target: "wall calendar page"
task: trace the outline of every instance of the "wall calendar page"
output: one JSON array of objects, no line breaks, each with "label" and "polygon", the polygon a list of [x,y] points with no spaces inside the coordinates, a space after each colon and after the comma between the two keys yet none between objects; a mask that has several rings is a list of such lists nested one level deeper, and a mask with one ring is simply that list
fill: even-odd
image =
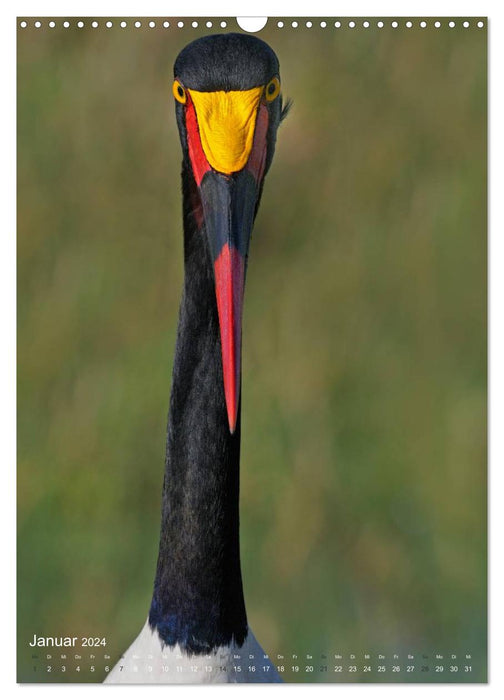
[{"label": "wall calendar page", "polygon": [[19,683],[483,683],[487,682],[487,17],[274,17],[245,26],[233,17],[42,17],[17,17],[18,351],[17,651]]}]

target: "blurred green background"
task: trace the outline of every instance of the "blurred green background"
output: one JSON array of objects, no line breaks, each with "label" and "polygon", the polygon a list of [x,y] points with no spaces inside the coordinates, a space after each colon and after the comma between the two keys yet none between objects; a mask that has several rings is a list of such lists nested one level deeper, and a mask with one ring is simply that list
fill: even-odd
[{"label": "blurred green background", "polygon": [[[244,312],[241,525],[243,579],[250,626],[270,654],[399,653],[470,652],[476,660],[472,679],[485,679],[486,621],[486,33],[472,26],[414,28],[276,28],[272,22],[260,34],[279,55],[284,94],[295,102],[279,132],[277,150],[253,233]],[[35,635],[106,635],[112,664],[141,629],[149,608],[158,544],[165,433],[178,308],[183,276],[179,146],[171,89],[173,61],[183,45],[211,29],[143,27],[107,28],[47,26],[18,30],[18,620],[19,680],[46,680],[32,674],[27,642]],[[325,680],[327,673],[294,673],[286,662],[286,680]],[[80,680],[103,680],[85,667]],[[361,671],[341,680],[369,680]],[[434,680],[456,680],[445,671]],[[238,28],[231,18],[225,31]]]}]

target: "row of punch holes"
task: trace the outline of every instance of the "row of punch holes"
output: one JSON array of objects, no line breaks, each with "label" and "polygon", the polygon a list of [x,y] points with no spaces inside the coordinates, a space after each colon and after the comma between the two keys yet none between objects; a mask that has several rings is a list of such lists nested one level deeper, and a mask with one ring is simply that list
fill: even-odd
[{"label": "row of punch holes", "polygon": [[[333,22],[325,20],[289,20],[273,20],[274,25],[279,29],[291,27],[295,29],[304,28],[310,29],[317,26],[323,29],[333,26],[337,29],[344,28],[354,29],[361,27],[368,30],[374,23],[377,28],[381,29],[388,25],[394,29],[403,26],[409,29],[416,25],[423,29],[427,28],[430,24],[425,20],[414,21],[408,20],[401,22],[394,20],[386,21],[380,20],[373,22],[366,20],[359,22],[355,20],[345,21],[337,20]],[[153,29],[160,26],[166,29],[172,27],[181,29],[189,26],[193,28],[203,27],[210,28],[217,27],[226,28],[229,23],[225,20],[213,20],[199,21],[195,20],[179,21],[171,23],[167,20],[151,21],[130,20],[132,21],[120,20],[114,21],[104,19],[101,23],[96,20],[86,22],[77,19],[73,24],[80,29],[89,26],[96,28],[104,26],[108,29],[118,26],[123,29],[132,26],[138,29],[144,26]],[[454,29],[457,25],[456,21],[450,20],[443,22],[436,20],[429,23],[438,29],[444,25]],[[472,23],[467,20],[459,20],[458,25],[468,29]],[[484,27],[484,22],[476,19],[471,25],[480,29]],[[43,27],[43,22],[36,20],[31,24],[37,29]],[[58,24],[53,19],[47,22],[48,28],[55,28]],[[65,20],[60,23],[65,28],[71,28],[72,22]],[[23,29],[30,25],[27,20],[23,20],[18,25]]]}]

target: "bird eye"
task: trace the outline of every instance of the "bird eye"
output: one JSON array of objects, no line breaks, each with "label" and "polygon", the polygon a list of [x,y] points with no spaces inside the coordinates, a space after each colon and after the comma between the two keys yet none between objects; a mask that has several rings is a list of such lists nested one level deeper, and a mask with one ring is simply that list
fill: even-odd
[{"label": "bird eye", "polygon": [[275,77],[267,84],[265,91],[266,101],[273,101],[278,95],[280,91],[280,83],[279,79]]},{"label": "bird eye", "polygon": [[185,104],[187,98],[186,91],[178,80],[175,80],[172,87],[172,91],[175,98],[179,103]]}]

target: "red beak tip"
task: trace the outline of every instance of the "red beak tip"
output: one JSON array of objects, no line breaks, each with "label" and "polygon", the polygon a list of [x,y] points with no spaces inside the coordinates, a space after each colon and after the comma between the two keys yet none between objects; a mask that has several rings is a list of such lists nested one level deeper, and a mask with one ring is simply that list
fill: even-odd
[{"label": "red beak tip", "polygon": [[226,243],[214,264],[216,288],[216,296],[220,327],[224,392],[227,416],[230,433],[234,434],[236,428],[238,412],[240,387],[241,337],[241,327],[245,266],[244,258],[238,250]]},{"label": "red beak tip", "polygon": [[231,436],[232,435],[233,435],[236,429],[237,419],[236,411],[230,411],[232,412],[228,412],[228,423]]}]

